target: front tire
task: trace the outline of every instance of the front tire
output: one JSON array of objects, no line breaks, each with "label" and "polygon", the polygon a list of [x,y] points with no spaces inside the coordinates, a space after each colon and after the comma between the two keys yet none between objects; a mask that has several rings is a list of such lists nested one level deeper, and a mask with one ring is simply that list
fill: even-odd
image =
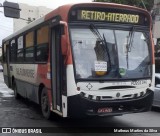
[{"label": "front tire", "polygon": [[43,115],[46,119],[50,119],[51,117],[51,113],[49,101],[47,91],[48,90],[44,87],[42,90],[41,97],[41,110]]}]

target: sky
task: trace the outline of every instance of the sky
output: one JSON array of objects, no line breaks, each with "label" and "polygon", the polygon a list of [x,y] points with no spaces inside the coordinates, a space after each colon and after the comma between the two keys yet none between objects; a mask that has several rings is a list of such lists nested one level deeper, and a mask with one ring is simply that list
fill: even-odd
[{"label": "sky", "polygon": [[[58,6],[70,3],[85,2],[90,2],[93,0],[6,0],[9,2],[21,3],[25,3],[29,5],[36,6],[43,6],[53,9],[57,8]],[[1,6],[0,11],[0,47],[2,44],[2,39],[13,33],[13,19],[5,17],[4,17],[3,13],[3,9]],[[3,4],[4,0],[0,0],[0,3]]]}]

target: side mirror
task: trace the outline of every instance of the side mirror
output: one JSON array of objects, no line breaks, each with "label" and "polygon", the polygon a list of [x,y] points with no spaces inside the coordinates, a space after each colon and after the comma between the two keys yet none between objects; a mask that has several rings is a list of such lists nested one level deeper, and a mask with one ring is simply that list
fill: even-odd
[{"label": "side mirror", "polygon": [[4,14],[6,17],[17,18],[17,19],[20,18],[20,13],[19,4],[18,3],[14,3],[5,1],[3,4],[4,10]]},{"label": "side mirror", "polygon": [[66,22],[60,21],[61,29],[61,31],[63,31],[61,35],[61,43],[62,47],[61,45],[62,53],[63,55],[67,55],[67,54],[69,50],[69,39],[68,26]]}]

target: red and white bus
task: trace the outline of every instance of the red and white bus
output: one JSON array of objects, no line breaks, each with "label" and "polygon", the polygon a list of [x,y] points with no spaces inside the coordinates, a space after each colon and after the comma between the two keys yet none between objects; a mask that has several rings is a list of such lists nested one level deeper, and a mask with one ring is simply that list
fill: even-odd
[{"label": "red and white bus", "polygon": [[15,91],[15,98],[22,96],[31,100],[41,105],[42,112],[45,118],[49,118],[52,111],[63,117],[73,117],[89,115],[94,116],[120,115],[129,113],[144,112],[149,110],[152,104],[153,96],[155,64],[154,59],[154,49],[151,30],[151,18],[149,13],[145,10],[135,7],[124,5],[109,3],[80,3],[61,6],[43,17],[31,23],[22,29],[4,39],[3,42],[3,56],[4,78],[6,84]]}]

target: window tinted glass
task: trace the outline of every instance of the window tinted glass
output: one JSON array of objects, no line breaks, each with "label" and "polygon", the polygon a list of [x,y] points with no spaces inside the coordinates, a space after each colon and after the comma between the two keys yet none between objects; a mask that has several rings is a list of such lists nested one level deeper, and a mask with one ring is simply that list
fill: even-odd
[{"label": "window tinted glass", "polygon": [[31,32],[27,34],[25,38],[26,43],[25,46],[25,61],[30,62],[34,62],[34,32]]},{"label": "window tinted glass", "polygon": [[16,60],[16,44],[15,40],[12,40],[10,44],[10,53],[11,59],[10,57],[11,62],[15,62]]},{"label": "window tinted glass", "polygon": [[48,57],[48,48],[49,34],[49,28],[48,26],[44,26],[37,30],[37,39],[36,54],[36,61],[39,62],[43,62],[47,61]]},{"label": "window tinted glass", "polygon": [[45,26],[41,28],[37,31],[37,44],[39,45],[44,43],[48,43],[48,34],[49,36],[48,29],[49,29],[48,26]]},{"label": "window tinted glass", "polygon": [[23,36],[21,36],[16,40],[18,41],[18,45],[17,56],[17,61],[20,62],[24,61],[24,55],[23,50],[24,52],[23,47]]},{"label": "window tinted glass", "polygon": [[34,34],[35,33],[31,32],[27,34],[26,37],[26,48],[29,47],[33,46],[34,44]]},{"label": "window tinted glass", "polygon": [[6,62],[6,44],[4,44],[3,47],[3,62]]}]

